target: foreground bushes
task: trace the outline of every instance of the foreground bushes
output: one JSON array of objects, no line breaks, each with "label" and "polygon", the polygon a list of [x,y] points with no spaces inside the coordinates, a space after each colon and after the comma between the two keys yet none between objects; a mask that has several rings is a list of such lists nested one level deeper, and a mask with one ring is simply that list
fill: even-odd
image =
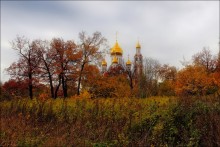
[{"label": "foreground bushes", "polygon": [[15,145],[28,146],[32,145],[57,146],[68,146],[72,145],[85,146],[147,146],[153,145],[158,146],[162,146],[166,145],[171,146],[220,146],[220,105],[218,99],[187,99],[177,100],[174,98],[160,97],[162,98],[137,99],[129,98],[113,99],[85,99],[77,98],[50,100],[45,100],[33,99],[35,100],[24,99],[0,102],[1,114],[1,130],[0,134],[1,140],[1,145]]}]

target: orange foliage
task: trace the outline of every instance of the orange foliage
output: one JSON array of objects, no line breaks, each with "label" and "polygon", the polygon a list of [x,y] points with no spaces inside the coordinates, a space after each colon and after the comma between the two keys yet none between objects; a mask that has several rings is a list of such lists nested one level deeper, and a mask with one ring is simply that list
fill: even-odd
[{"label": "orange foliage", "polygon": [[47,94],[49,93],[41,93],[38,98],[39,98],[39,100],[43,102],[50,98],[51,97]]},{"label": "orange foliage", "polygon": [[91,94],[93,98],[104,97],[104,98],[111,97],[129,97],[131,93],[128,81],[126,76],[121,75],[120,76],[106,77],[104,77],[102,76],[92,82],[90,86],[89,91]]},{"label": "orange foliage", "polygon": [[220,87],[220,72],[215,72],[213,75],[214,79],[214,83]]},{"label": "orange foliage", "polygon": [[214,92],[215,91],[215,87],[213,75],[211,74],[208,75],[205,68],[200,66],[187,66],[187,67],[181,70],[177,75],[177,79],[175,89],[176,93],[180,95],[201,95],[210,94]]}]

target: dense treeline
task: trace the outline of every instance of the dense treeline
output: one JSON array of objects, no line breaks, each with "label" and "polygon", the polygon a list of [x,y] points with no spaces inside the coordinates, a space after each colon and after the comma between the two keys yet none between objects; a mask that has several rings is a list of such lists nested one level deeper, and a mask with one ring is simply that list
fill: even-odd
[{"label": "dense treeline", "polygon": [[65,41],[61,38],[55,38],[50,41],[38,39],[31,41],[24,37],[18,37],[11,42],[13,49],[19,54],[19,59],[13,63],[6,69],[7,73],[11,76],[10,80],[1,85],[2,94],[1,99],[9,99],[13,97],[23,97],[29,96],[31,99],[42,95],[47,98],[67,97],[80,94],[80,91],[87,91],[92,98],[101,97],[136,97],[143,98],[153,96],[184,96],[189,95],[193,96],[198,95],[206,95],[215,94],[219,95],[220,79],[220,58],[212,54],[210,50],[204,48],[202,51],[192,56],[192,60],[189,62],[183,62],[184,67],[180,70],[173,66],[159,63],[159,61],[151,58],[144,58],[143,63],[143,71],[141,76],[135,78],[134,73],[128,72],[119,76],[109,75],[111,76],[103,76],[100,72],[101,62],[107,49],[106,39],[102,36],[100,32],[96,32],[89,36],[84,31],[79,34],[79,43],[76,44],[73,40],[69,40]]},{"label": "dense treeline", "polygon": [[[80,42],[77,44],[72,40],[65,41],[61,38],[55,38],[50,41],[38,40],[29,41],[27,38],[18,36],[15,40],[12,41],[12,48],[17,51],[19,57],[18,61],[12,63],[10,67],[6,69],[7,73],[11,75],[11,79],[3,85],[3,89],[5,86],[5,91],[7,91],[7,85],[11,86],[10,83],[27,83],[24,85],[27,85],[29,94],[28,94],[31,99],[35,96],[40,95],[35,90],[39,88],[38,85],[44,85],[44,89],[43,93],[50,93],[50,97],[55,98],[61,96],[65,98],[68,97],[68,94],[79,94],[81,86],[81,83],[91,75],[93,71],[99,74],[98,69],[97,71],[98,66],[95,66],[102,56],[103,53],[99,50],[105,46],[106,39],[102,36],[100,32],[96,32],[89,36],[84,32],[79,33],[79,38]],[[10,94],[17,94],[17,91],[10,91],[9,95]],[[24,96],[22,95],[16,95],[19,96]]]}]

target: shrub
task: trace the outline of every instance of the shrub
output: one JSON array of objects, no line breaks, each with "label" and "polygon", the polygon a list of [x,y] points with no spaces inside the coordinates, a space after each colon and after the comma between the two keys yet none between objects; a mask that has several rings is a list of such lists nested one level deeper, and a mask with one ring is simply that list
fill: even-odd
[{"label": "shrub", "polygon": [[32,100],[28,99],[16,99],[9,101],[4,101],[0,102],[1,116],[1,128],[0,135],[3,146],[14,146],[18,145],[25,146],[37,146],[39,145],[46,146],[131,146],[218,146],[220,139],[220,104],[218,98],[210,97],[197,97],[191,98],[187,97],[177,100],[175,98],[163,97],[157,97],[145,99],[129,98],[114,98],[108,99],[104,98],[96,99],[87,99],[77,97],[66,99],[47,99],[43,101],[38,98]]}]

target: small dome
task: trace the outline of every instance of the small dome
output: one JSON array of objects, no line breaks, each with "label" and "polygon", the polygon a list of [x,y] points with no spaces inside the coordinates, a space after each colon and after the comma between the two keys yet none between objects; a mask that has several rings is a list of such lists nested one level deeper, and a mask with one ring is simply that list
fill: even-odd
[{"label": "small dome", "polygon": [[126,65],[131,65],[131,62],[128,57],[128,62],[127,60]]},{"label": "small dome", "polygon": [[118,63],[118,60],[116,56],[114,56],[112,62],[113,63]]},{"label": "small dome", "polygon": [[116,41],[115,45],[111,48],[111,55],[117,54],[118,55],[122,55],[123,54],[123,50],[122,49],[119,45],[117,41]]},{"label": "small dome", "polygon": [[141,48],[141,46],[139,42],[139,40],[136,45],[136,48]]},{"label": "small dome", "polygon": [[105,59],[103,59],[102,64],[102,66],[107,66],[107,61],[106,63]]}]

